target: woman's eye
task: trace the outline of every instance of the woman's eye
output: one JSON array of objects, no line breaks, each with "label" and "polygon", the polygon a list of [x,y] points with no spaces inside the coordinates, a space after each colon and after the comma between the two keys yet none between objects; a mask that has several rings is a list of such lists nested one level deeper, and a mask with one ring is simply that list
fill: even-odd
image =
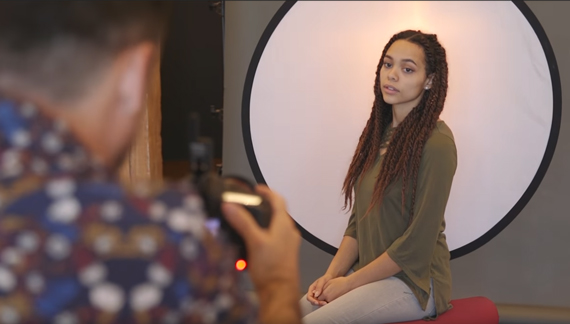
[{"label": "woman's eye", "polygon": [[390,63],[384,63],[384,67],[388,68],[392,67],[392,64]]},{"label": "woman's eye", "polygon": [[404,68],[404,72],[407,73],[411,73],[414,71],[412,69],[408,68]]}]

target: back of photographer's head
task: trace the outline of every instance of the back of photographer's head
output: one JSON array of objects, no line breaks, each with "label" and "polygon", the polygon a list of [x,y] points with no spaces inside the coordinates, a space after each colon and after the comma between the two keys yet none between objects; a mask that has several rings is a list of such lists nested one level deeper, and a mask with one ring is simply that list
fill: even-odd
[{"label": "back of photographer's head", "polygon": [[[149,74],[166,20],[168,5],[161,1],[0,1],[0,94],[14,98],[32,101],[51,110],[56,117],[64,119],[81,133],[78,137],[87,139],[86,146],[99,151],[97,145],[109,146],[106,152],[97,152],[104,161],[109,162],[123,151],[133,134],[138,114],[142,106]],[[100,134],[94,131],[105,124],[106,131]],[[89,143],[91,137],[98,137],[99,144]],[[85,124],[81,127],[76,126],[81,120]]]}]

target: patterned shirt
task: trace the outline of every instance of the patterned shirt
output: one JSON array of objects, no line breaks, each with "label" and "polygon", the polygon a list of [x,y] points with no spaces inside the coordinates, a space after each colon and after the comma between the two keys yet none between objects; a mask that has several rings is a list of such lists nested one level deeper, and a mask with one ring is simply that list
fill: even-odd
[{"label": "patterned shirt", "polygon": [[101,166],[79,143],[62,122],[48,119],[32,104],[0,98],[0,323],[51,323],[60,324],[93,323],[109,324],[114,323],[254,323],[258,308],[251,303],[240,287],[239,276],[233,267],[234,251],[220,239],[214,239],[206,229],[201,199],[189,184],[181,183],[155,190],[139,186],[131,192],[119,185],[115,175]]}]

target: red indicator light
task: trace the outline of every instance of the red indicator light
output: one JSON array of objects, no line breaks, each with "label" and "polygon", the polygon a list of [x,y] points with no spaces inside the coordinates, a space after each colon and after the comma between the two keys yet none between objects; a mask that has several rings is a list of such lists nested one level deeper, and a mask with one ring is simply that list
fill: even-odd
[{"label": "red indicator light", "polygon": [[247,266],[247,262],[245,260],[241,259],[237,261],[236,260],[235,267],[238,271],[240,271],[244,270]]}]

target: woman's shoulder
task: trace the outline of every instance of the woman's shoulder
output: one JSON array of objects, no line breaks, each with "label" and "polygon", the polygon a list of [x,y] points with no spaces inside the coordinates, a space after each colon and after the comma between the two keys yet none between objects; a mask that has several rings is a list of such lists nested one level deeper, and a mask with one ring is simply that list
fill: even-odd
[{"label": "woman's shoulder", "polygon": [[455,151],[456,149],[454,136],[452,131],[450,127],[442,120],[438,120],[434,129],[432,133],[426,143],[425,148],[426,150],[441,151],[445,151],[450,150]]},{"label": "woman's shoulder", "polygon": [[447,137],[453,141],[454,143],[454,137],[453,133],[451,129],[447,124],[446,122],[440,119],[441,120],[438,120],[434,129],[432,133],[431,137],[437,137],[442,136]]}]

